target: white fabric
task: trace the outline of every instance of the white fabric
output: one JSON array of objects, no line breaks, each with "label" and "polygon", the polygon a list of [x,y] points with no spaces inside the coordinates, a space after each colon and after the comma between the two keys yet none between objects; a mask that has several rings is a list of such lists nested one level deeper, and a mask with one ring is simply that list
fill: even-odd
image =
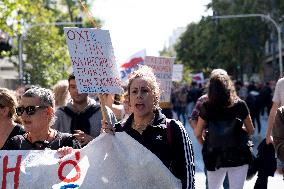
[{"label": "white fabric", "polygon": [[220,168],[215,171],[207,171],[208,183],[208,185],[209,189],[221,189],[226,173],[228,173],[229,183],[229,188],[232,189],[243,189],[244,182],[246,178],[248,169],[248,165],[247,164],[245,165],[234,167],[228,167]]},{"label": "white fabric", "polygon": [[[114,136],[109,134],[102,134],[77,153],[77,157],[73,154],[66,157],[59,161],[56,151],[49,150],[41,151],[0,151],[0,157],[9,156],[9,161],[7,167],[11,168],[15,167],[18,155],[22,155],[21,168],[19,180],[19,188],[49,188],[67,188],[71,186],[78,188],[88,189],[92,188],[101,189],[108,189],[112,188],[121,189],[143,189],[152,188],[170,189],[181,188],[181,182],[175,177],[171,173],[155,155],[124,132],[118,133]],[[7,183],[6,188],[14,188],[14,171],[7,173]],[[77,175],[80,177],[75,181],[70,183],[61,181],[58,176],[61,175],[69,179]],[[65,163],[69,161],[78,163],[77,173],[74,164]],[[60,173],[59,169],[64,163],[66,164]],[[3,157],[0,162],[0,167],[3,167]],[[1,176],[3,170],[0,171]]]}]

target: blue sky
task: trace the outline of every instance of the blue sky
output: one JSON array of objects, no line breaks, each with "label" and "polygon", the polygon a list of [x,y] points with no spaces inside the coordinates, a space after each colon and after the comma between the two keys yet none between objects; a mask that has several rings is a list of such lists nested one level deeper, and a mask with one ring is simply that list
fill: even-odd
[{"label": "blue sky", "polygon": [[100,18],[104,24],[102,29],[106,29],[110,31],[111,38],[117,62],[119,63],[123,62],[134,53],[143,49],[145,49],[148,56],[158,56],[158,51],[162,50],[164,46],[168,43],[168,40],[174,30],[179,27],[185,27],[192,22],[198,22],[202,16],[212,15],[212,11],[206,11],[206,6],[211,0],[95,0],[92,4],[91,10],[94,16]]}]

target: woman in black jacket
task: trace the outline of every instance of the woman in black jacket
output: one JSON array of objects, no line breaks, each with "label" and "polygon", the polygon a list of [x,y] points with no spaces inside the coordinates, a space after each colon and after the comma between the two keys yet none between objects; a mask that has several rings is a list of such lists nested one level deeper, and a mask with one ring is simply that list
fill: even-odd
[{"label": "woman in black jacket", "polygon": [[143,66],[133,73],[129,79],[128,88],[128,99],[130,110],[132,113],[124,123],[119,123],[115,124],[116,132],[124,131],[157,156],[164,164],[182,183],[182,188],[191,189],[195,188],[195,183],[194,176],[195,172],[194,167],[194,163],[193,150],[190,138],[181,122],[174,120],[166,119],[165,115],[161,113],[159,106],[160,92],[158,84],[151,68]]}]

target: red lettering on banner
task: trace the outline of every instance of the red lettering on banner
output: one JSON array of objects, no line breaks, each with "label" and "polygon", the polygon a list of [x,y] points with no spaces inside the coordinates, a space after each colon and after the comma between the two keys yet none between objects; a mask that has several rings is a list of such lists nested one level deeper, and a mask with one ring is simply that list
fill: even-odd
[{"label": "red lettering on banner", "polygon": [[[59,161],[60,165],[58,171],[58,176],[61,181],[68,183],[74,182],[78,180],[79,179],[80,179],[81,174],[81,170],[77,162],[78,160],[79,162],[80,156],[80,152],[76,152],[75,155],[75,157],[76,161],[72,160],[68,160],[64,161],[63,162]],[[63,170],[66,165],[67,165],[70,164],[74,166],[76,173],[76,175],[74,177],[70,178],[66,178],[63,174]]]},{"label": "red lettering on banner", "polygon": [[2,184],[2,189],[6,189],[7,180],[6,178],[8,173],[11,172],[15,172],[14,175],[14,189],[17,189],[19,187],[19,183],[20,167],[21,163],[22,155],[18,155],[17,158],[16,167],[12,168],[8,168],[7,165],[8,167],[8,156],[6,155],[3,159],[3,167]]}]

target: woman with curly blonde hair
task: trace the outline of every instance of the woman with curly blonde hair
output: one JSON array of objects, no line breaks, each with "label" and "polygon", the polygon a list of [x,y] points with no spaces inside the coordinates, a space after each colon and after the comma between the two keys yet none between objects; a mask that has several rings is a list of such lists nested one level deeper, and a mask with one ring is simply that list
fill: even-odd
[{"label": "woman with curly blonde hair", "polygon": [[0,149],[4,148],[3,147],[9,139],[17,135],[26,133],[22,126],[14,122],[17,118],[16,112],[16,108],[18,105],[17,99],[15,93],[12,91],[8,89],[4,88],[0,88]]}]

